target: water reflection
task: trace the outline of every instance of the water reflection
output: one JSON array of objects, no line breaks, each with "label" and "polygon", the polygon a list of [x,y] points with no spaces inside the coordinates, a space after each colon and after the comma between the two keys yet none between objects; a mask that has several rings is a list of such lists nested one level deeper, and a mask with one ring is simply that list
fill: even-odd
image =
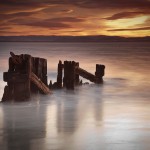
[{"label": "water reflection", "polygon": [[142,149],[145,150],[149,150],[150,128],[149,129],[150,121],[150,108],[149,110],[150,102],[139,99],[132,100],[130,95],[127,97],[122,96],[122,99],[114,90],[115,97],[112,97],[112,93],[107,93],[106,86],[87,85],[79,87],[73,92],[64,90],[54,92],[53,96],[43,97],[38,102],[32,101],[34,102],[7,104],[0,104],[0,115],[1,119],[0,126],[0,145],[3,150],[29,149],[30,150],[40,149],[49,150],[57,149],[66,150],[77,150],[75,149],[83,150],[90,149],[99,150],[100,147],[105,150],[113,149],[112,150],[118,149],[120,150],[129,149],[138,150]]},{"label": "water reflection", "polygon": [[[27,149],[31,150],[39,148],[46,149],[46,148],[51,149],[76,149],[77,145],[76,146],[78,140],[82,140],[84,134],[90,137],[90,135],[85,134],[85,130],[88,133],[92,126],[99,126],[102,121],[102,107],[103,107],[100,96],[102,93],[98,87],[93,87],[93,96],[87,93],[89,88],[85,86],[82,88],[78,88],[74,91],[56,91],[52,97],[48,97],[42,98],[43,102],[35,102],[7,104],[1,104],[0,108],[1,114],[1,122],[0,126],[1,134],[1,145],[4,150],[7,149],[15,150],[18,149]],[[69,146],[65,144],[68,140],[71,142]],[[99,90],[100,95],[93,97]]]},{"label": "water reflection", "polygon": [[[2,145],[4,149],[4,147],[9,150],[20,150],[18,149],[24,150],[31,149],[32,142],[35,140],[45,138],[46,132],[46,125],[45,127],[46,118],[45,114],[46,108],[41,107],[36,105],[34,106],[29,106],[29,104],[25,103],[23,104],[1,104],[0,110],[1,110],[3,115],[1,119],[2,123],[2,125],[0,128],[3,132],[1,135],[2,141],[4,142]],[[43,144],[41,141],[40,144]]]}]

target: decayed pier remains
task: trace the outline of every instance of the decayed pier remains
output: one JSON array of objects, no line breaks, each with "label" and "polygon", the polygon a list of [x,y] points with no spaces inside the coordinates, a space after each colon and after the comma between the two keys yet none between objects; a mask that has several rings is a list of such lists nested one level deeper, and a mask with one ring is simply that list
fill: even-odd
[{"label": "decayed pier remains", "polygon": [[61,62],[63,61],[59,61],[58,66],[57,80],[53,85],[51,80],[49,85],[48,86],[47,73],[47,60],[42,58],[34,57],[30,55],[26,54],[16,55],[12,52],[10,52],[11,57],[9,59],[9,67],[8,72],[4,72],[3,77],[4,81],[8,84],[5,86],[2,101],[20,101],[27,100],[31,98],[32,94],[39,94],[37,93],[46,94],[50,94],[52,89],[62,89],[60,88],[73,89],[77,85],[81,85],[81,82],[79,78],[81,76],[86,79],[97,84],[103,83],[103,78],[104,74],[105,66],[100,64],[96,64],[96,69],[95,74],[92,74],[83,69],[79,67],[79,62],[71,61],[64,61],[64,63]]}]

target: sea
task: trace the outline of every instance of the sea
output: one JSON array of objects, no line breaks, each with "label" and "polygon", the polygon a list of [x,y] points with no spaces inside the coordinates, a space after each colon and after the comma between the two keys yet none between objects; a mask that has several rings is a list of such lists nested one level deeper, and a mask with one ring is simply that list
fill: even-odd
[{"label": "sea", "polygon": [[89,82],[89,84],[85,84],[81,86],[76,86],[74,91],[65,89],[57,90],[53,90],[52,95],[33,97],[30,101],[24,102],[18,102],[0,103],[0,150],[150,150],[150,42],[123,42],[75,43],[39,42],[0,42],[0,101],[3,95],[5,84],[7,83],[3,81],[3,72],[8,72],[8,60],[11,51],[18,55],[21,54],[29,54],[35,57],[39,57],[47,59],[48,65],[48,81],[52,80],[54,82],[56,81],[57,73],[57,65],[60,60],[64,61],[66,60],[75,61],[80,63],[80,67],[94,74],[96,68],[96,64],[101,64],[105,65],[105,73],[103,84],[98,85],[91,83],[85,79],[81,78],[84,82]]}]

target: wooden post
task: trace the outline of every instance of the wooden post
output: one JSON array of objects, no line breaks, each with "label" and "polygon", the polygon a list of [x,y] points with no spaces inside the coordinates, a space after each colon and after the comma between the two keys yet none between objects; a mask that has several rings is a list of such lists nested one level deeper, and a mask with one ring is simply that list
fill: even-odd
[{"label": "wooden post", "polygon": [[31,84],[30,79],[32,71],[32,66],[31,55],[26,55],[28,54],[24,55],[26,62],[26,74],[27,72],[28,79],[25,85],[26,87],[26,93],[25,97],[29,99],[31,95]]},{"label": "wooden post", "polygon": [[[79,74],[75,72],[75,85],[79,85],[80,83]],[[75,64],[75,68],[78,68],[79,66],[79,62],[76,62]]]},{"label": "wooden post", "polygon": [[47,60],[46,59],[42,59],[43,63],[42,68],[42,80],[45,85],[48,85],[47,76]]},{"label": "wooden post", "polygon": [[[32,57],[31,62],[32,60],[32,72],[35,74],[37,74],[37,67],[36,69],[37,65],[37,59],[39,58],[35,57]],[[31,90],[32,94],[38,94],[39,92],[39,91],[36,85],[32,83],[31,84]]]},{"label": "wooden post", "polygon": [[74,89],[75,81],[75,62],[73,61],[64,61],[64,73],[63,86],[67,88],[65,89]]},{"label": "wooden post", "polygon": [[63,87],[66,87],[67,78],[68,72],[67,67],[68,65],[68,61],[64,61],[64,72],[63,83]]},{"label": "wooden post", "polygon": [[12,57],[10,57],[9,60],[9,67],[8,72],[11,72],[15,71],[15,65],[12,60]]},{"label": "wooden post", "polygon": [[63,69],[62,62],[60,60],[58,64],[58,68],[57,81],[57,88],[62,88],[62,73]]},{"label": "wooden post", "polygon": [[[30,90],[31,85],[30,84],[31,68],[31,56],[29,55],[21,55],[20,58],[23,57],[21,64],[18,64],[17,70],[16,70],[17,72],[15,76],[14,74],[13,86],[14,84],[14,100],[17,101],[24,101],[30,98],[31,94],[31,88]],[[19,77],[21,80],[21,75],[22,77],[22,81],[19,81]],[[17,74],[19,74],[18,76],[17,78]],[[25,77],[23,80],[24,75]]]},{"label": "wooden post", "polygon": [[49,89],[52,89],[53,83],[52,85],[52,80],[50,80],[49,86],[48,84]]},{"label": "wooden post", "polygon": [[100,64],[96,64],[96,70],[95,74],[96,78],[96,83],[98,83],[98,84],[103,82],[103,77],[105,73],[104,70],[105,72],[105,66]]}]

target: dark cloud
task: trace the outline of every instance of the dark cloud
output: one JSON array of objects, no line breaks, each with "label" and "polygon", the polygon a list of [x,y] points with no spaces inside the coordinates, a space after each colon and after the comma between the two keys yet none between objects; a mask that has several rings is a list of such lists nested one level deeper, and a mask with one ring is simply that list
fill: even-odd
[{"label": "dark cloud", "polygon": [[5,26],[0,26],[0,31],[7,30],[11,29],[11,27]]},{"label": "dark cloud", "polygon": [[16,25],[22,25],[33,26],[45,28],[51,28],[55,29],[60,28],[71,28],[71,26],[67,23],[70,23],[81,22],[85,20],[83,19],[72,17],[63,17],[61,18],[54,18],[42,20],[38,20],[34,18],[31,18],[27,20],[23,19],[14,19],[9,22]]},{"label": "dark cloud", "polygon": [[30,5],[38,6],[42,4],[39,0],[39,3],[38,1],[28,0],[1,0],[0,3],[0,5],[4,5],[3,6],[7,5],[8,6],[13,6],[11,7],[16,6],[32,6]]},{"label": "dark cloud", "polygon": [[62,17],[60,18],[54,18],[50,19],[50,21],[54,22],[52,21],[57,22],[55,21],[62,22],[81,22],[85,20],[81,18],[69,17]]},{"label": "dark cloud", "polygon": [[[69,32],[81,32],[75,29],[79,30],[85,28],[87,33],[88,33],[90,29],[98,33],[99,24],[107,23],[107,20],[114,20],[128,18],[133,18],[137,16],[145,16],[149,14],[150,0],[0,0],[0,26],[7,26],[13,27],[12,30],[21,32],[19,29],[15,28],[16,25],[21,27],[27,30],[22,30],[22,32],[26,31],[30,31],[34,27],[38,27],[43,28],[55,30],[58,35],[62,33],[58,30],[70,28],[72,31]],[[148,21],[140,25],[139,24],[134,26],[136,28],[129,29],[113,29],[107,31],[122,31],[149,30]],[[100,20],[98,19],[103,17],[102,16],[106,18]],[[110,17],[106,17],[109,13]],[[97,19],[91,19],[93,18],[99,18]],[[5,28],[1,29],[5,31]],[[37,32],[39,29],[37,28]],[[116,27],[117,28],[117,24]]]},{"label": "dark cloud", "polygon": [[43,8],[43,9],[47,7],[47,5],[43,3],[33,2],[28,0],[24,1],[20,0],[21,1],[17,0],[8,0],[4,1],[6,0],[1,0],[0,3],[0,14],[7,14],[19,12],[31,12],[36,10],[34,9],[38,9]]},{"label": "dark cloud", "polygon": [[42,20],[38,20],[31,18],[31,20],[17,19],[12,20],[11,23],[15,25],[23,25],[27,26],[38,27],[52,29],[60,29],[67,28],[71,28],[71,25],[67,24],[67,22],[79,21],[79,20],[74,18],[74,20],[72,17],[72,19],[68,17],[69,18],[59,18],[61,19],[57,18],[49,19]]},{"label": "dark cloud", "polygon": [[0,14],[0,19],[3,20],[7,20],[16,18],[21,17],[28,17],[33,14],[35,13],[33,12],[18,12],[20,13],[6,14]]},{"label": "dark cloud", "polygon": [[[2,30],[0,29],[0,36],[4,34],[5,35],[7,34],[10,35],[10,34],[15,34],[15,35],[18,33],[19,33],[19,32],[15,32],[15,31]],[[20,32],[21,33],[21,32]]]},{"label": "dark cloud", "polygon": [[54,22],[50,22],[52,21],[44,20],[46,21],[41,21],[33,23],[29,23],[25,25],[36,27],[39,27],[51,29],[56,29],[57,30],[58,29],[71,28],[71,26],[67,24],[63,23],[58,22],[60,23]]},{"label": "dark cloud", "polygon": [[140,27],[142,28],[137,28],[125,29],[116,29],[106,30],[109,31],[132,31],[145,30],[150,30],[150,27]]},{"label": "dark cloud", "polygon": [[[148,0],[1,0],[0,3],[0,14],[14,14],[19,17],[21,16],[25,17],[31,15],[29,14],[35,11],[39,12],[41,8],[42,9],[44,10],[48,9],[48,13],[52,11],[54,11],[54,7],[53,9],[49,6],[54,5],[62,5],[64,6],[64,10],[57,10],[63,13],[64,12],[72,12],[72,9],[68,9],[68,6],[74,6],[82,8],[86,8],[88,9],[87,11],[88,13],[89,9],[96,9],[100,11],[101,13],[101,10],[108,10],[111,12],[112,9],[122,10],[131,9],[133,10],[134,8],[134,12],[125,12],[117,13],[109,17],[108,17],[104,19],[111,20],[126,18],[131,18],[135,16],[139,15],[146,11],[146,10],[150,12],[149,10],[150,6],[150,1]],[[0,16],[0,19],[4,19],[14,17],[14,16],[9,15],[7,16]],[[82,11],[81,9],[81,13],[82,15]],[[90,13],[92,14],[92,10]],[[56,10],[56,8],[55,7],[55,12]]]},{"label": "dark cloud", "polygon": [[130,8],[136,8],[136,9],[140,8],[138,9],[142,8],[149,9],[150,7],[150,1],[148,0],[82,0],[84,1],[80,0],[77,0],[73,3],[81,7],[91,8],[95,8],[104,9],[102,8],[106,9],[105,8],[111,9],[115,9]]},{"label": "dark cloud", "polygon": [[148,0],[25,0],[1,0],[0,4],[7,5],[9,5],[14,6],[12,5],[20,6],[24,5],[25,6],[37,6],[45,4],[66,4],[74,5],[87,8],[119,8],[145,8],[149,9],[150,5],[150,1]]},{"label": "dark cloud", "polygon": [[123,19],[128,18],[133,18],[140,15],[146,15],[150,14],[150,12],[142,12],[138,11],[140,12],[124,12],[118,13],[106,18],[104,18],[102,19],[111,20]]}]

